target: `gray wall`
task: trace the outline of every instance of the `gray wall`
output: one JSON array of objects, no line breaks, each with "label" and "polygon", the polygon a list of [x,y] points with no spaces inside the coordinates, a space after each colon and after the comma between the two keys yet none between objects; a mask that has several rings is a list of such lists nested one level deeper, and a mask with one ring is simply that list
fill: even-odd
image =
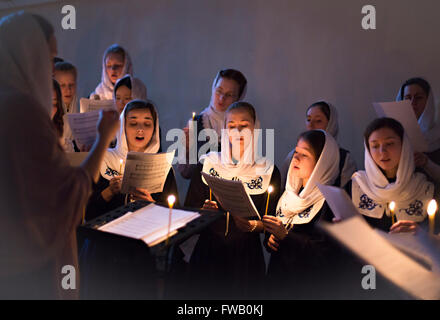
[{"label": "gray wall", "polygon": [[[75,64],[79,70],[79,92],[87,96],[100,81],[102,53],[111,44],[117,42],[129,51],[133,61],[135,74],[147,84],[149,97],[159,105],[161,125],[165,133],[169,128],[183,127],[193,111],[199,111],[209,103],[211,82],[218,69],[228,67],[237,68],[247,76],[249,83],[247,100],[256,106],[263,127],[276,129],[276,162],[280,165],[284,157],[294,145],[296,137],[304,128],[305,108],[317,99],[325,99],[337,105],[340,116],[340,144],[352,152],[359,166],[363,168],[363,152],[362,133],[368,122],[375,117],[371,102],[393,100],[401,83],[408,77],[423,76],[431,83],[436,95],[440,86],[439,68],[440,44],[438,40],[440,5],[439,0],[384,0],[380,1],[338,0],[235,0],[185,0],[115,1],[82,0],[34,5],[27,9],[45,15],[56,27],[59,55]],[[375,4],[377,12],[377,30],[365,31],[361,28],[361,7],[367,4]],[[61,30],[62,4],[74,4],[77,12],[77,30]],[[1,15],[12,11],[2,9]],[[182,183],[181,196],[186,191]]]}]

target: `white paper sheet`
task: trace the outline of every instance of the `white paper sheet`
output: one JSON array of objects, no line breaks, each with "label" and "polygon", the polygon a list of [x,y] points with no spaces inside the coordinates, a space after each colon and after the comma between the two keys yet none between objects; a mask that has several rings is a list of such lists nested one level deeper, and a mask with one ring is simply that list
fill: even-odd
[{"label": "white paper sheet", "polygon": [[362,259],[372,266],[385,277],[403,290],[416,298],[423,299],[440,299],[440,277],[433,272],[429,271],[418,263],[400,251],[383,238],[367,224],[363,217],[358,215],[338,223],[321,223],[322,227],[331,235]]},{"label": "white paper sheet", "polygon": [[66,156],[72,166],[80,166],[82,162],[86,159],[89,153],[87,152],[66,152]]},{"label": "white paper sheet", "polygon": [[147,189],[151,193],[162,192],[168,175],[175,152],[175,150],[165,153],[159,153],[153,154],[133,152],[129,152],[126,160],[121,190],[121,193],[130,193],[134,191],[134,189],[139,188]]},{"label": "white paper sheet", "polygon": [[91,146],[94,142],[96,137],[97,131],[97,124],[99,117],[99,111],[93,111],[91,112],[81,113],[67,114],[67,118],[73,135],[74,139],[81,144],[87,146]]},{"label": "white paper sheet", "polygon": [[[170,212],[169,208],[164,207],[153,204],[151,204],[134,212],[130,212],[119,218],[97,229],[99,230],[127,237],[135,239],[140,239],[150,246],[166,238],[168,234],[169,216]],[[184,226],[201,215],[197,212],[187,211],[176,209],[172,209],[171,214],[170,234],[175,234],[176,230]]]},{"label": "white paper sheet", "polygon": [[259,214],[251,198],[246,192],[242,182],[238,181],[233,181],[210,176],[209,174],[202,172],[203,176],[215,197],[219,202],[223,209],[233,215],[245,218],[252,218],[257,217],[261,219]]},{"label": "white paper sheet", "polygon": [[404,128],[406,133],[410,140],[414,150],[417,152],[424,152],[428,151],[428,144],[421,130],[416,117],[414,113],[413,109],[409,100],[402,100],[404,101],[392,102],[387,102],[373,103],[374,108],[376,112],[379,117],[388,117],[393,118],[400,122]]},{"label": "white paper sheet", "polygon": [[80,98],[80,111],[81,113],[99,110],[104,109],[116,109],[115,105],[113,100],[97,100],[84,98]]},{"label": "white paper sheet", "polygon": [[319,189],[325,198],[333,213],[335,217],[340,220],[343,220],[359,214],[352,201],[346,192],[346,191],[340,188],[332,186],[328,186],[317,183]]}]

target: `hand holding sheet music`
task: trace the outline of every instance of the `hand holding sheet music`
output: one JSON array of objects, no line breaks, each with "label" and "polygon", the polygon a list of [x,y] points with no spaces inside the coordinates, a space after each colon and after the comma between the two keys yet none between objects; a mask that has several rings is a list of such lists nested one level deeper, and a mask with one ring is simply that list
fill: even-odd
[{"label": "hand holding sheet music", "polygon": [[93,99],[81,98],[80,101],[80,112],[83,113],[93,111],[98,111],[102,109],[115,109],[114,101],[112,100],[97,100]]},{"label": "hand holding sheet music", "polygon": [[376,112],[379,117],[388,117],[393,118],[401,123],[405,130],[405,131],[409,138],[413,147],[416,152],[424,152],[428,151],[428,145],[426,140],[421,130],[416,117],[413,109],[409,100],[402,100],[404,101],[393,102],[389,102],[373,103],[374,108]]},{"label": "hand holding sheet music", "polygon": [[251,198],[246,192],[242,182],[238,181],[234,181],[213,177],[206,173],[202,172],[203,177],[211,189],[215,197],[219,202],[222,208],[233,215],[244,218],[249,218],[258,217],[260,220],[260,216]]},{"label": "hand holding sheet music", "polygon": [[155,193],[162,192],[168,175],[175,152],[175,150],[167,153],[148,154],[148,153],[129,152],[126,160],[121,192],[125,194],[135,192],[136,188],[146,189],[150,194]]},{"label": "hand holding sheet music", "polygon": [[81,113],[67,114],[67,118],[73,135],[74,139],[82,145],[89,146],[93,144],[95,140],[97,132],[97,123],[99,119],[99,115],[100,111],[93,111],[91,112]]}]

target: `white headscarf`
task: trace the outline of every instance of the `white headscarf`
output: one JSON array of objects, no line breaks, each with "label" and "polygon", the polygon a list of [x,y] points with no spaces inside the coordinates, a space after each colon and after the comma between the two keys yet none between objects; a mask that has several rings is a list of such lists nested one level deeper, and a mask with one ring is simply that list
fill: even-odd
[{"label": "white headscarf", "polygon": [[[1,19],[0,38],[1,47],[0,54],[1,67],[0,88],[3,91],[14,91],[22,94],[31,96],[42,107],[49,116],[52,110],[52,102],[51,104],[53,86],[51,69],[52,70],[48,44],[43,32],[35,30],[42,30],[36,20],[29,14],[20,12],[13,15],[9,15]],[[17,34],[15,30],[34,30],[36,31],[24,41],[23,34]],[[38,50],[27,50],[28,47],[39,48]]]},{"label": "white headscarf", "polygon": [[[120,128],[117,135],[117,143],[115,148],[108,149],[104,156],[104,160],[101,166],[100,170],[101,176],[108,180],[110,180],[115,176],[122,174],[120,171],[120,167],[121,165],[120,160],[123,160],[125,164],[128,151],[128,147],[125,130],[125,118],[126,106],[120,116]],[[156,117],[155,130],[152,137],[145,150],[144,153],[157,153],[160,148],[159,121],[159,116],[157,110],[155,106],[151,101],[146,101],[152,104]]]},{"label": "white headscarf", "polygon": [[[113,84],[108,76],[106,68],[106,58],[109,52],[113,47],[118,46],[117,44],[114,44],[108,48],[105,52],[103,56],[102,65],[102,73],[101,80],[100,84],[96,87],[95,91],[90,95],[91,100],[95,94],[99,95],[101,100],[111,100],[113,97],[114,84]],[[122,75],[128,74],[133,75],[133,71],[131,59],[128,52],[124,48],[124,64],[122,72]]]},{"label": "white headscarf", "polygon": [[[326,131],[330,133],[334,138],[337,138],[338,133],[339,129],[338,120],[338,114],[337,110],[334,106],[334,105],[324,100],[319,100],[319,102],[323,102],[327,104],[329,106],[330,112],[327,126],[325,130]],[[319,107],[321,106],[317,105],[313,107]],[[309,106],[308,111],[310,108]]]},{"label": "white headscarf", "polygon": [[382,218],[384,211],[390,217],[390,211],[388,205],[392,200],[396,203],[395,214],[398,220],[409,220],[419,222],[425,219],[428,202],[431,200],[434,194],[434,185],[427,180],[424,174],[414,172],[415,168],[413,151],[408,137],[404,134],[402,147],[397,174],[396,182],[390,183],[372,158],[366,145],[364,143],[365,151],[365,171],[359,171],[354,174],[352,180],[352,201],[361,214],[378,219]]},{"label": "white headscarf", "polygon": [[[438,117],[440,116],[436,110],[435,100],[432,88],[430,90],[424,111],[418,120],[419,125],[424,136],[428,143],[428,151],[432,152],[440,149],[440,123]],[[396,101],[403,101],[403,85],[399,90],[399,91],[396,97]]]},{"label": "white headscarf", "polygon": [[[254,150],[257,150],[258,144],[258,136],[256,140],[250,130],[242,131],[242,135],[245,141],[245,149],[242,160],[235,163],[232,158],[232,154],[231,145],[229,139],[230,135],[239,134],[237,129],[230,132],[226,129],[222,130],[221,140],[222,148],[221,153],[217,152],[211,152],[206,155],[201,156],[201,161],[203,161],[203,167],[202,171],[213,176],[229,180],[242,181],[248,194],[253,195],[257,195],[266,192],[271,180],[274,164],[268,159],[264,157],[256,157]],[[259,123],[256,122],[254,129],[259,129]],[[203,177],[202,178],[203,182],[207,184]]]},{"label": "white headscarf", "polygon": [[[215,93],[214,92],[216,85],[220,79],[220,70],[216,76],[212,84],[212,91],[211,96],[210,105],[201,112],[203,123],[205,129],[214,129],[217,133],[220,138],[221,134],[221,130],[225,127],[224,123],[225,119],[225,111],[220,111],[215,109],[214,104],[214,97]],[[236,101],[240,101],[245,98],[247,90],[247,84],[246,84],[238,100]]]},{"label": "white headscarf", "polygon": [[296,224],[305,224],[310,222],[321,209],[325,201],[324,197],[319,190],[316,184],[331,185],[335,182],[339,173],[339,148],[337,143],[333,136],[322,130],[317,130],[325,133],[325,144],[321,154],[310,177],[303,190],[298,194],[303,182],[302,179],[296,177],[291,173],[292,161],[290,165],[288,173],[285,191],[278,202],[276,211],[277,217],[281,219],[285,225]]},{"label": "white headscarf", "polygon": [[[126,75],[116,81],[114,88],[118,87],[118,83],[122,81],[125,81],[127,77],[128,78],[130,79],[131,87],[131,94],[132,100],[146,100],[147,98],[147,89],[143,82],[140,79],[136,78],[129,74],[126,74]],[[114,92],[113,99],[116,99],[116,92]]]},{"label": "white headscarf", "polygon": [[337,138],[338,133],[339,129],[338,122],[338,114],[337,110],[334,106],[333,104],[326,102],[329,105],[330,109],[330,117],[326,130],[328,132],[335,138]]}]

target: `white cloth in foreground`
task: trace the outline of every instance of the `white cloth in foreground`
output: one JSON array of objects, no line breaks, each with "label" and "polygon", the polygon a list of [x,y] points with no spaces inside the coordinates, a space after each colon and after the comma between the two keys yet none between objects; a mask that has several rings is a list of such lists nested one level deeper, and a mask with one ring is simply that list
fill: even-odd
[{"label": "white cloth in foreground", "polygon": [[[102,177],[110,181],[114,176],[121,174],[120,169],[120,160],[126,161],[126,158],[129,151],[126,137],[125,128],[125,120],[126,106],[120,116],[120,128],[118,132],[116,137],[117,141],[115,148],[111,148],[106,151],[103,162],[100,168],[100,172]],[[160,147],[159,120],[159,116],[155,107],[154,106],[154,110],[156,117],[155,130],[152,137],[145,150],[144,153],[156,153],[159,151]]]},{"label": "white cloth in foreground", "polygon": [[[76,228],[79,224],[91,190],[91,179],[82,167],[71,167],[64,153],[59,146],[57,134],[50,118],[52,87],[50,57],[47,41],[38,22],[29,14],[17,13],[3,18],[0,22],[0,42],[2,46],[0,53],[0,64],[2,68],[0,79],[0,138],[3,142],[0,165],[3,169],[0,194],[0,212],[1,216],[0,231],[0,280],[34,274],[32,280],[38,282],[39,275],[49,272],[51,280],[36,290],[47,291],[52,298],[77,297],[78,291],[61,289],[62,267],[68,264],[76,268],[77,289],[79,282],[79,273],[77,259]],[[30,282],[23,295],[35,289]]]},{"label": "white cloth in foreground", "polygon": [[[434,95],[431,87],[424,111],[418,120],[419,125],[424,136],[428,143],[428,151],[432,152],[440,149],[440,122],[439,118],[440,114],[436,108]],[[401,87],[396,97],[396,101],[401,101],[402,93],[402,87]]]},{"label": "white cloth in foreground", "polygon": [[319,190],[316,184],[319,183],[325,185],[332,185],[337,178],[339,171],[338,167],[339,161],[339,147],[332,135],[320,129],[325,135],[325,145],[312,173],[303,190],[299,192],[303,184],[303,180],[294,176],[291,171],[292,167],[291,162],[287,177],[286,188],[277,205],[276,213],[278,218],[280,218],[285,225],[298,224],[305,224],[310,222],[320,210],[325,202],[325,198]]},{"label": "white cloth in foreground", "polygon": [[[101,80],[100,84],[96,87],[95,91],[90,94],[90,99],[93,99],[93,95],[98,95],[101,100],[109,100],[113,99],[113,95],[114,85],[111,80],[108,76],[106,69],[106,59],[109,49],[115,45],[111,45],[105,52],[103,56],[102,65],[102,71]],[[131,59],[128,52],[124,49],[124,64],[122,72],[122,75],[128,74],[133,75],[133,71]]]},{"label": "white cloth in foreground", "polygon": [[365,146],[365,171],[359,171],[354,174],[352,180],[352,201],[360,213],[366,216],[381,219],[385,211],[387,216],[390,216],[390,210],[388,204],[392,201],[396,202],[395,214],[398,220],[408,220],[418,222],[422,221],[426,218],[428,202],[433,198],[434,192],[434,185],[430,182],[428,182],[425,175],[414,171],[415,169],[413,151],[408,138],[405,133],[404,135],[401,154],[398,167],[396,181],[391,184],[387,179],[384,174],[374,161],[366,145]]}]

